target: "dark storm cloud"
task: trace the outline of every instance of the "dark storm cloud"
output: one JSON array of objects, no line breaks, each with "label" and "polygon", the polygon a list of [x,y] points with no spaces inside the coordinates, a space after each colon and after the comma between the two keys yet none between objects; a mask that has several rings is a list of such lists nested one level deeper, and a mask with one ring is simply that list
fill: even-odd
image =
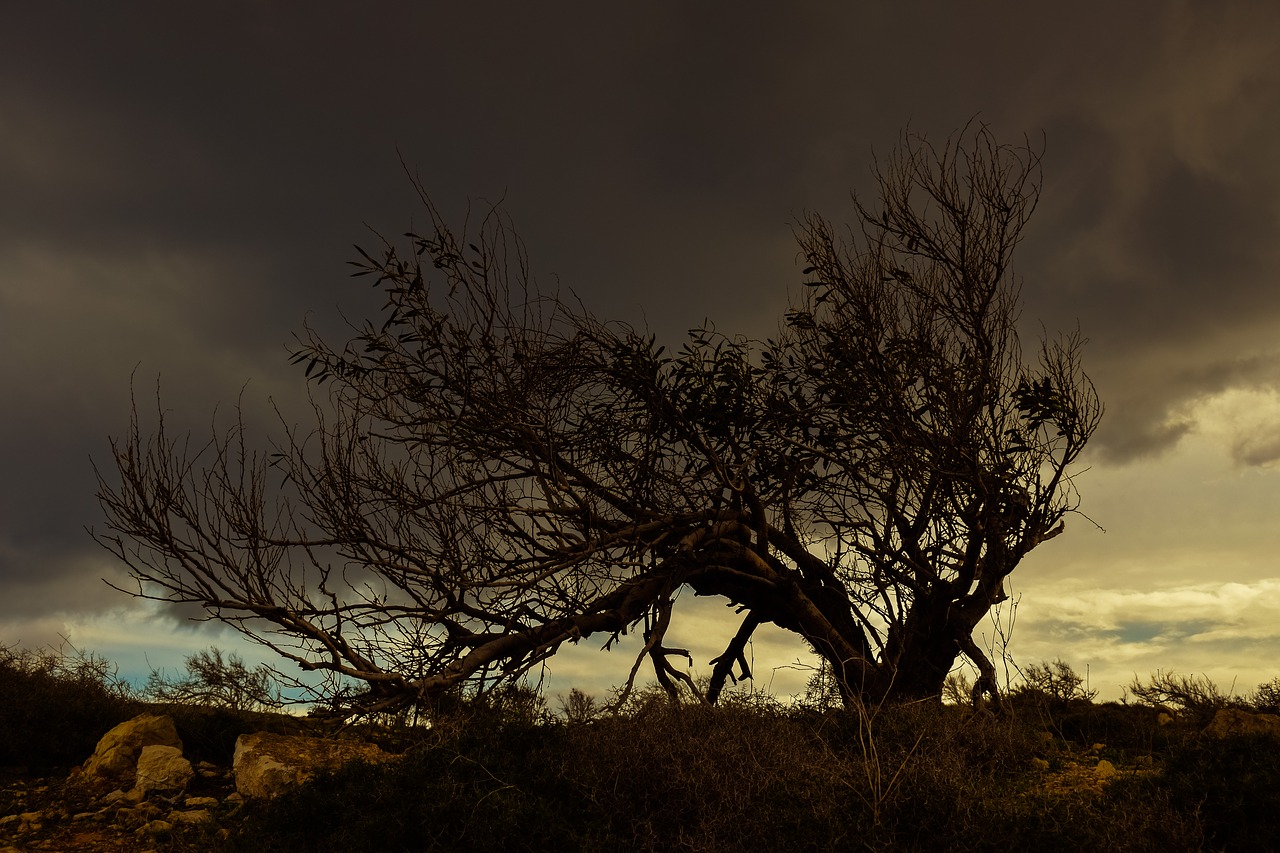
[{"label": "dark storm cloud", "polygon": [[[1115,461],[1166,450],[1194,425],[1177,414],[1201,395],[1274,381],[1270,344],[1279,314],[1276,244],[1280,83],[1273,60],[1277,15],[1246,4],[1077,4],[1029,13],[1025,4],[746,4],[729,16],[719,4],[659,3],[607,7],[583,3],[471,7],[391,3],[367,11],[336,3],[312,3],[303,11],[265,3],[30,6],[9,14],[0,48],[0,327],[6,358],[0,369],[6,402],[0,500],[0,577],[48,581],[50,594],[0,599],[0,613],[53,608],[54,590],[106,574],[82,528],[98,521],[88,456],[105,463],[106,437],[126,428],[130,372],[145,410],[158,373],[176,421],[199,431],[217,402],[230,407],[248,380],[252,427],[267,427],[266,397],[301,393],[283,348],[306,314],[333,339],[346,334],[337,306],[357,320],[378,306],[365,286],[345,278],[351,243],[376,244],[364,223],[394,238],[421,217],[399,155],[451,218],[461,219],[469,199],[504,199],[544,284],[576,291],[594,310],[674,336],[710,317],[723,331],[769,335],[799,277],[789,226],[808,209],[846,218],[849,190],[871,195],[870,154],[886,154],[906,126],[940,139],[976,115],[1006,139],[1047,130],[1046,194],[1017,262],[1026,279],[1027,319],[1052,329],[1079,326],[1094,341],[1086,356],[1110,410],[1099,446]],[[1237,453],[1243,463],[1272,458],[1276,446],[1263,437]]]},{"label": "dark storm cloud", "polygon": [[1271,379],[1236,370],[1243,359],[1275,362],[1280,319],[1280,164],[1271,153],[1280,134],[1280,73],[1274,61],[1274,35],[1280,31],[1280,8],[1241,3],[1213,7],[1171,4],[1151,16],[1128,48],[1069,67],[1079,73],[1071,77],[1038,76],[1057,85],[1056,96],[1024,106],[1030,123],[1038,115],[1049,136],[1045,196],[1021,258],[1030,309],[1061,324],[1074,316],[1092,342],[1087,361],[1109,408],[1095,447],[1101,458],[1117,463],[1166,452],[1196,426],[1186,415],[1200,397],[1232,388],[1268,387]]},{"label": "dark storm cloud", "polygon": [[1239,187],[1218,176],[1196,173],[1188,163],[1173,163],[1152,180],[1138,206],[1143,215],[1134,219],[1130,239],[1134,250],[1153,262],[1146,274],[1164,286],[1157,304],[1163,314],[1153,319],[1177,333],[1201,317],[1176,314],[1188,311],[1188,303],[1202,310],[1205,300],[1186,299],[1208,291],[1217,310],[1232,314],[1258,306],[1252,297],[1260,296],[1256,281],[1264,260],[1257,248],[1267,246],[1277,235],[1272,196],[1261,187]]}]

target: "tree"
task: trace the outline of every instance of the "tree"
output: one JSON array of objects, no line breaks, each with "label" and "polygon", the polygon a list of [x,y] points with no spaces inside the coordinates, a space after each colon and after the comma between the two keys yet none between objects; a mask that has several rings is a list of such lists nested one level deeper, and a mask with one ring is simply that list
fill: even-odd
[{"label": "tree", "polygon": [[157,701],[199,704],[236,711],[258,711],[277,708],[283,704],[269,668],[265,664],[250,669],[240,656],[231,651],[224,660],[222,651],[216,647],[212,647],[185,657],[186,675],[170,678],[153,668],[143,693]]},{"label": "tree", "polygon": [[507,219],[495,209],[473,234],[452,231],[423,192],[432,227],[354,263],[387,297],[379,323],[367,322],[340,348],[307,330],[293,356],[314,384],[316,427],[306,434],[287,426],[273,453],[250,451],[240,423],[195,452],[166,433],[163,418],[145,438],[136,412],[127,436],[112,443],[118,483],[98,477],[109,530],[98,539],[131,567],[139,596],[198,605],[308,670],[324,670],[367,684],[356,707],[391,711],[468,684],[475,689],[516,681],[566,644],[603,634],[605,648],[636,627],[645,639],[626,685],[647,658],[664,690],[702,692],[670,659],[690,654],[665,642],[680,591],[725,598],[743,619],[714,665],[705,699],[714,701],[727,681],[750,677],[744,649],[757,627],[769,622],[800,635],[828,666],[845,702],[936,696],[960,654],[978,667],[975,695],[996,695],[995,669],[971,637],[975,626],[1004,595],[1004,580],[1032,548],[1057,535],[1078,504],[1071,473],[1102,412],[1080,362],[1079,334],[1041,341],[1038,360],[1027,362],[1016,331],[1019,291],[1009,260],[1040,194],[1040,153],[1030,145],[1001,146],[980,126],[937,146],[910,134],[876,171],[881,193],[875,208],[854,199],[860,225],[842,240],[820,216],[807,217],[796,232],[809,280],[776,337],[760,343],[700,328],[673,354],[641,329],[598,319],[578,303],[537,290],[522,246]]},{"label": "tree", "polygon": [[1179,675],[1172,671],[1157,670],[1145,684],[1135,675],[1127,688],[1139,701],[1152,706],[1173,708],[1207,720],[1218,710],[1232,705],[1234,700],[1228,695],[1224,695],[1213,681],[1205,675]]},{"label": "tree", "polygon": [[1097,695],[1097,690],[1089,688],[1085,677],[1080,675],[1066,662],[1056,658],[1052,663],[1045,661],[1039,664],[1031,664],[1022,670],[1023,684],[1014,691],[1018,694],[1040,700],[1046,704],[1062,708],[1073,702],[1092,702]]}]

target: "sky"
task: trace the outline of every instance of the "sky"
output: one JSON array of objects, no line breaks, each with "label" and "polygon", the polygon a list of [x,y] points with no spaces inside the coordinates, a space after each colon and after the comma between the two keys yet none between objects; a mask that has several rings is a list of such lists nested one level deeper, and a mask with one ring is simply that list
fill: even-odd
[{"label": "sky", "polygon": [[[333,339],[380,307],[365,283],[347,276],[356,243],[371,247],[426,220],[408,175],[415,175],[450,220],[500,200],[524,240],[540,283],[577,294],[592,311],[675,338],[709,318],[719,330],[762,338],[774,331],[801,277],[792,228],[809,211],[849,222],[851,193],[873,196],[871,164],[909,129],[940,142],[974,117],[1005,141],[1044,140],[1044,193],[1014,262],[1023,283],[1023,337],[1078,328],[1089,340],[1084,363],[1107,408],[1078,483],[1086,515],[1027,557],[1011,579],[1014,599],[979,639],[1022,664],[1064,658],[1106,699],[1159,669],[1206,676],[1239,693],[1280,675],[1280,61],[1280,5],[1262,0],[1081,2],[649,2],[292,4],[230,0],[216,4],[50,2],[7,9],[0,53],[0,643],[37,647],[64,642],[112,658],[134,679],[212,644],[268,661],[230,633],[112,591],[126,573],[86,532],[104,527],[92,464],[110,465],[108,438],[128,429],[131,392],[146,404],[159,386],[173,424],[199,432],[243,398],[251,426],[269,438],[269,402],[296,412],[306,388],[286,349],[305,321]],[[803,688],[811,658],[782,631],[761,631],[752,647],[759,685],[785,696]],[[631,658],[582,646],[552,663],[551,691],[577,686],[599,694],[625,678]],[[719,603],[681,601],[670,640],[690,646],[700,673],[734,630]]]}]

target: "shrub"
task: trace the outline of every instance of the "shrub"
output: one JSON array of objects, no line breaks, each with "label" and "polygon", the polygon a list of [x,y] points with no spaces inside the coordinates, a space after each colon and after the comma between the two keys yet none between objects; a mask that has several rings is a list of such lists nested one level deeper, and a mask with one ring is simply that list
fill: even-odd
[{"label": "shrub", "polygon": [[221,650],[214,646],[185,657],[186,675],[169,677],[153,668],[144,691],[145,695],[157,702],[201,705],[235,712],[268,710],[280,707],[282,702],[270,669],[265,664],[251,669],[234,651],[224,658]]},{"label": "shrub", "polygon": [[1117,780],[1103,793],[1087,785],[1068,792],[1042,789],[1043,776],[1029,770],[1039,731],[1010,718],[927,703],[850,712],[825,713],[745,700],[723,707],[663,702],[652,696],[631,713],[602,716],[586,726],[515,718],[478,725],[432,727],[400,761],[378,766],[354,765],[268,803],[254,804],[233,847],[258,851],[513,849],[517,850],[682,850],[805,849],[982,850],[1005,849],[1128,851],[1200,849],[1202,838],[1194,813],[1155,779]]},{"label": "shrub", "polygon": [[819,734],[825,717],[794,717],[762,708],[705,706],[650,702],[637,715],[606,718],[589,727],[570,730],[566,775],[576,781],[585,799],[608,820],[611,833],[630,840],[630,850],[832,849],[850,845],[858,833],[860,813],[847,756],[838,753]]},{"label": "shrub", "polygon": [[1171,671],[1158,670],[1151,678],[1150,683],[1144,684],[1136,676],[1127,688],[1131,693],[1146,704],[1173,708],[1181,711],[1202,724],[1211,719],[1216,711],[1232,703],[1208,677],[1201,675],[1181,676]]},{"label": "shrub", "polygon": [[577,688],[573,688],[567,697],[560,697],[561,714],[569,725],[582,725],[590,722],[600,716],[604,712],[594,697]]},{"label": "shrub", "polygon": [[1280,834],[1280,740],[1266,734],[1212,739],[1189,739],[1171,754],[1164,770],[1163,783],[1173,804],[1185,812],[1198,813],[1204,827],[1207,850],[1273,851]]},{"label": "shrub", "polygon": [[282,713],[268,712],[236,711],[226,708],[184,703],[154,705],[152,710],[171,716],[184,747],[184,755],[193,762],[206,761],[225,766],[232,764],[236,741],[240,735],[256,732],[270,732],[280,734],[297,734],[322,735],[325,731],[313,721]]},{"label": "shrub", "polygon": [[552,851],[628,848],[627,840],[609,836],[602,820],[560,772],[565,730],[558,726],[509,724],[492,728],[480,727],[438,738],[430,736],[395,762],[379,765],[354,764],[251,809],[231,847],[251,851],[312,851],[473,850]]},{"label": "shrub", "polygon": [[0,765],[23,766],[38,773],[79,764],[91,755],[103,733],[137,713],[139,708],[128,685],[118,677],[115,668],[103,658],[68,646],[58,649],[32,650],[0,645],[0,732]]},{"label": "shrub", "polygon": [[1063,707],[1073,702],[1092,702],[1098,691],[1088,688],[1084,677],[1079,675],[1068,663],[1060,659],[1056,659],[1051,663],[1047,661],[1040,664],[1031,664],[1021,671],[1024,682],[1014,691],[1014,695],[1038,697],[1054,707]]},{"label": "shrub", "polygon": [[968,706],[973,704],[973,683],[964,670],[957,670],[948,674],[943,683],[942,700],[945,704],[960,706]]},{"label": "shrub", "polygon": [[1255,710],[1259,712],[1276,714],[1280,713],[1280,676],[1266,683],[1259,685],[1249,699],[1248,704]]},{"label": "shrub", "polygon": [[1077,703],[1052,714],[1051,724],[1063,739],[1084,746],[1100,742],[1117,749],[1135,750],[1147,755],[1154,750],[1167,748],[1171,740],[1181,736],[1184,731],[1176,727],[1162,727],[1157,725],[1153,710],[1145,706],[1108,702],[1096,704]]}]

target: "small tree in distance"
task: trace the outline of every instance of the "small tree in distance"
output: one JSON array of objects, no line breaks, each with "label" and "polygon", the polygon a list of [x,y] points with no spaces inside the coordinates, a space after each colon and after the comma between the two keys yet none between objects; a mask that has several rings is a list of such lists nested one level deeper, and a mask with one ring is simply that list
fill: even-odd
[{"label": "small tree in distance", "polygon": [[1180,675],[1172,671],[1157,670],[1146,684],[1135,675],[1127,690],[1144,703],[1157,707],[1167,707],[1207,719],[1220,709],[1235,704],[1230,695],[1224,695],[1215,683],[1205,674]]},{"label": "small tree in distance", "polygon": [[185,657],[186,675],[171,677],[152,669],[143,693],[157,701],[203,705],[235,711],[259,711],[277,708],[283,704],[269,668],[263,665],[250,669],[240,656],[231,651],[224,660],[222,651],[214,646]]},{"label": "small tree in distance", "polygon": [[1051,662],[1045,661],[1039,664],[1030,664],[1021,670],[1024,682],[1016,690],[1021,694],[1039,698],[1061,707],[1073,702],[1092,702],[1098,691],[1089,687],[1085,677],[1080,675],[1066,662],[1060,659]]},{"label": "small tree in distance", "polygon": [[[1059,534],[1077,503],[1072,468],[1098,424],[1102,407],[1079,362],[1080,336],[1043,340],[1037,360],[1027,362],[1015,329],[1020,296],[1010,257],[1039,198],[1041,154],[1029,145],[1005,146],[977,126],[939,146],[910,135],[878,170],[878,204],[855,202],[859,225],[844,239],[820,216],[806,218],[797,233],[807,285],[774,338],[760,343],[700,328],[673,354],[644,332],[538,290],[513,228],[495,210],[475,233],[453,231],[423,193],[432,227],[356,264],[386,296],[382,316],[336,348],[310,332],[294,355],[316,387],[316,427],[308,434],[288,427],[274,454],[254,453],[237,425],[194,455],[159,424],[146,436],[137,419],[113,448],[116,477],[99,479],[109,530],[98,539],[131,567],[138,595],[199,605],[308,670],[325,670],[367,685],[351,708],[391,711],[453,690],[515,683],[564,645],[599,635],[606,649],[632,629],[644,640],[625,684],[647,660],[662,688],[715,701],[726,682],[750,677],[745,648],[758,626],[771,622],[802,637],[822,661],[844,703],[937,697],[956,659],[964,655],[979,671],[973,695],[997,695],[994,668],[971,634],[1004,593],[1004,580],[1030,551]],[[674,661],[691,657],[666,641],[682,593],[722,598],[740,617],[703,691]]]}]

